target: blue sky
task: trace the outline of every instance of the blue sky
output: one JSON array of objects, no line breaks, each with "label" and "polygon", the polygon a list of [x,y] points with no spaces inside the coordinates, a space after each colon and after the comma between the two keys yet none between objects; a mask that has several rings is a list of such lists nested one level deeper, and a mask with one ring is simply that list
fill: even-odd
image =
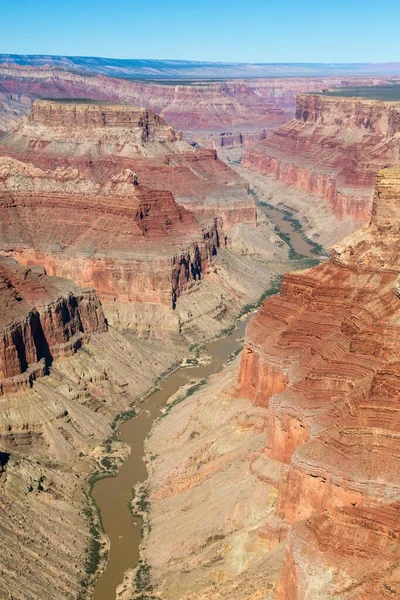
[{"label": "blue sky", "polygon": [[400,0],[272,0],[140,0],[68,0],[0,0],[0,53],[79,55],[119,58],[154,58],[223,61],[258,62],[375,62],[400,61]]}]

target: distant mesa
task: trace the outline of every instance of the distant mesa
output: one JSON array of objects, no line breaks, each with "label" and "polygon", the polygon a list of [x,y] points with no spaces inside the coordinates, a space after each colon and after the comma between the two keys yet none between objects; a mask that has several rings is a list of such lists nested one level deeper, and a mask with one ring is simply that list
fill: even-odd
[{"label": "distant mesa", "polygon": [[[311,230],[318,234],[325,245],[331,245],[341,239],[346,232],[352,231],[369,221],[377,171],[382,167],[399,165],[400,159],[400,104],[360,98],[310,94],[298,94],[295,118],[268,134],[257,144],[244,148],[243,165],[257,171],[283,186],[280,192],[277,188],[276,193],[308,223]],[[328,232],[326,225],[329,214],[331,223]],[[297,199],[293,189],[298,190]],[[284,193],[290,187],[290,193]]]},{"label": "distant mesa", "polygon": [[16,390],[29,385],[36,378],[47,373],[53,359],[72,355],[93,332],[104,332],[107,328],[105,318],[97,294],[94,290],[80,288],[71,281],[55,277],[49,277],[42,268],[22,266],[10,257],[1,257],[0,262],[0,326],[2,343],[0,345],[0,394]]}]

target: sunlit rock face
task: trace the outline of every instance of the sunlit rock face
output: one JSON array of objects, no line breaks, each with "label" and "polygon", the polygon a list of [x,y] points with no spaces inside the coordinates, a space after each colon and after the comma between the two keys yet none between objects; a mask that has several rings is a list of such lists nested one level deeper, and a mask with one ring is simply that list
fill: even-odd
[{"label": "sunlit rock face", "polygon": [[[41,66],[25,66],[7,63],[0,65],[0,105],[3,109],[0,114],[0,130],[10,130],[10,124],[28,112],[30,104],[37,98],[89,98],[95,100],[130,103],[152,110],[178,129],[186,131],[189,136],[216,148],[229,145],[240,145],[256,132],[283,124],[294,115],[296,94],[303,92],[320,92],[326,88],[349,86],[364,86],[388,84],[391,80],[386,77],[281,77],[251,78],[220,81],[187,81],[183,84],[167,78],[162,84],[100,75],[86,75],[82,72],[70,71],[52,66],[50,57],[49,64]],[[222,78],[219,71],[218,79]]]},{"label": "sunlit rock face", "polygon": [[[219,599],[231,600],[326,600],[333,597],[348,600],[396,597],[399,593],[398,557],[400,552],[398,515],[400,498],[399,445],[400,420],[398,407],[399,385],[399,278],[400,274],[399,235],[400,169],[387,169],[379,172],[370,223],[335,247],[331,259],[315,268],[285,275],[280,293],[267,299],[248,325],[240,361],[229,363],[186,401],[172,399],[170,412],[156,424],[147,443],[149,474],[150,525],[144,541],[144,556],[150,566],[155,593],[170,600]],[[128,598],[135,580],[131,575],[120,590],[120,599]]]},{"label": "sunlit rock face", "polygon": [[87,179],[74,168],[45,171],[9,158],[0,158],[1,183],[0,188],[1,206],[0,217],[4,232],[1,243],[1,252],[13,254],[23,264],[42,264],[49,274],[70,278],[82,285],[96,288],[103,299],[111,299],[116,296],[119,300],[127,302],[149,301],[170,306],[189,283],[200,278],[219,243],[216,227],[212,220],[209,229],[203,229],[190,212],[176,204],[171,192],[150,190],[132,183],[133,172],[124,171],[104,185]]},{"label": "sunlit rock face", "polygon": [[105,332],[107,328],[105,318],[97,295],[94,290],[78,288],[72,281],[47,276],[44,270],[38,267],[23,267],[11,258],[0,258],[1,339],[0,352],[0,390],[2,394],[27,386],[37,377],[46,373],[53,359],[74,354],[91,333]]},{"label": "sunlit rock face", "polygon": [[201,218],[221,216],[223,225],[228,228],[240,222],[254,224],[256,220],[254,201],[248,193],[247,186],[233,171],[218,159],[215,151],[203,149],[183,141],[181,134],[177,132],[160,117],[147,109],[128,104],[87,101],[60,101],[36,100],[33,105],[30,114],[2,137],[0,144],[0,154],[31,163],[44,170],[72,166],[89,178],[105,183],[120,173],[122,169],[130,169],[136,172],[140,183],[153,190],[162,190],[171,192],[179,203]]},{"label": "sunlit rock face", "polygon": [[[354,98],[330,97],[326,95],[301,94],[297,98],[296,117],[267,136],[259,143],[244,149],[243,164],[271,177],[276,181],[307,194],[312,198],[321,198],[337,218],[337,228],[341,228],[341,222],[352,219],[354,229],[368,222],[370,217],[376,174],[380,168],[399,165],[400,159],[400,109],[397,103],[384,102]],[[304,198],[292,202],[297,212],[311,220]],[[320,228],[323,235],[323,219],[321,218]]]},{"label": "sunlit rock face", "polygon": [[381,597],[400,593],[397,558],[399,550],[398,503],[400,499],[399,446],[400,414],[398,407],[400,365],[399,360],[400,303],[399,280],[400,269],[399,238],[400,169],[387,169],[379,173],[372,209],[370,224],[336,246],[329,261],[311,270],[286,275],[279,295],[267,300],[248,326],[239,379],[239,393],[248,397],[256,404],[268,407],[265,453],[268,458],[286,465],[285,476],[278,481],[277,516],[285,523],[295,525],[290,529],[286,558],[280,574],[277,598],[285,599],[342,597],[347,599]]}]

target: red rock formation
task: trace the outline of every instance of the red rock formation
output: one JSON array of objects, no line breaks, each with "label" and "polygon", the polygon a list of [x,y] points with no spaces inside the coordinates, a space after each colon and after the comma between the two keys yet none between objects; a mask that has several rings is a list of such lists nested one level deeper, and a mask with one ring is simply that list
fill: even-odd
[{"label": "red rock formation", "polygon": [[358,508],[348,507],[328,513],[319,514],[294,526],[288,536],[288,549],[281,572],[276,596],[276,600],[290,600],[339,597],[344,600],[396,599],[400,593],[400,584],[398,568],[400,550],[399,503],[392,505],[370,508]]},{"label": "red rock formation", "polygon": [[400,413],[397,402],[400,396],[399,247],[400,169],[389,169],[379,173],[370,225],[352,235],[333,251],[331,260],[313,269],[286,275],[279,295],[267,300],[248,326],[240,373],[240,392],[269,409],[265,452],[268,458],[289,465],[278,485],[277,515],[287,523],[302,522],[291,529],[286,563],[282,571],[278,596],[282,600],[339,597],[348,599],[382,597],[399,591],[396,556],[399,552],[398,505],[400,498]]},{"label": "red rock formation", "polygon": [[27,122],[34,124],[56,127],[69,128],[70,134],[77,128],[85,128],[92,129],[98,127],[102,129],[120,127],[139,130],[141,141],[145,142],[155,138],[159,141],[175,141],[177,138],[171,126],[167,125],[163,119],[146,109],[130,105],[84,101],[76,101],[66,100],[65,102],[45,100],[34,102]]},{"label": "red rock formation", "polygon": [[219,244],[218,233],[214,221],[204,230],[189,212],[176,204],[170,192],[149,190],[133,183],[131,171],[124,171],[107,184],[100,184],[84,178],[78,171],[71,168],[66,170],[44,171],[10,158],[1,158],[0,163],[0,220],[3,231],[0,252],[12,254],[23,264],[42,264],[48,273],[70,278],[85,286],[96,287],[102,299],[158,303],[171,306],[184,288],[200,278]]},{"label": "red rock formation", "polygon": [[11,156],[44,169],[64,168],[72,166],[89,177],[105,183],[126,167],[137,172],[140,183],[150,188],[172,192],[178,202],[201,218],[222,218],[223,227],[228,228],[237,223],[256,223],[256,214],[254,200],[248,193],[247,186],[233,171],[218,159],[215,151],[195,148],[182,141],[180,136],[159,117],[147,110],[128,105],[104,103],[36,101],[28,118],[1,139],[0,146],[0,155]]},{"label": "red rock formation", "polygon": [[52,360],[61,356],[71,355],[79,348],[87,334],[106,331],[106,323],[100,303],[94,290],[78,288],[73,282],[54,277],[48,277],[43,269],[36,267],[23,267],[11,258],[0,258],[0,321],[1,332],[0,355],[0,393],[9,392],[29,383],[36,376],[44,374]]},{"label": "red rock formation", "polygon": [[356,224],[363,224],[369,221],[376,173],[380,168],[397,165],[400,160],[399,132],[400,128],[400,109],[398,104],[352,98],[344,98],[303,94],[298,96],[295,118],[268,135],[259,145],[244,148],[243,165],[271,175],[279,181],[329,201],[332,210],[338,218],[353,217]]}]

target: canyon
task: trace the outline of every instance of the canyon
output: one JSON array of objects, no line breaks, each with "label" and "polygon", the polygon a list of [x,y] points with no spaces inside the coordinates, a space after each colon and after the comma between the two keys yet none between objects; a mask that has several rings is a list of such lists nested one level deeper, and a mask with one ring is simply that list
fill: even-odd
[{"label": "canyon", "polygon": [[[79,101],[40,101],[34,103],[31,113],[0,139],[0,222],[4,231],[0,246],[0,253],[14,256],[20,263],[42,265],[49,274],[70,278],[80,285],[97,288],[109,323],[119,328],[130,328],[141,336],[186,336],[192,343],[216,335],[226,327],[241,305],[258,300],[274,273],[282,271],[288,255],[287,247],[264,217],[260,214],[245,182],[218,158],[215,151],[190,146],[161,118],[147,110],[128,105]],[[50,211],[53,218],[49,221],[45,217]]]},{"label": "canyon", "polygon": [[237,599],[278,598],[284,600],[342,598],[347,600],[396,597],[400,593],[398,563],[399,542],[398,353],[399,260],[398,256],[400,169],[389,169],[379,172],[370,223],[336,246],[329,261],[311,269],[285,275],[279,294],[267,299],[247,326],[243,354],[209,380],[208,387],[196,393],[188,400],[172,406],[167,416],[156,424],[146,445],[149,468],[149,525],[142,554],[151,572],[154,595],[166,598],[202,599],[221,598]]},{"label": "canyon", "polygon": [[256,185],[273,205],[287,208],[298,215],[310,237],[329,247],[356,229],[369,221],[376,175],[380,168],[398,165],[400,161],[400,103],[312,94],[298,94],[295,118],[267,135],[259,143],[246,146],[243,151],[242,167],[256,171]]},{"label": "canyon", "polygon": [[[118,583],[115,599],[220,600],[365,600],[400,596],[399,570],[398,373],[399,232],[400,168],[378,169],[399,164],[399,103],[329,96],[323,88],[388,83],[384,76],[354,78],[341,75],[177,83],[133,81],[59,65],[17,65],[8,60],[0,66],[0,442],[0,597],[27,600],[51,597],[55,600],[110,600]],[[132,526],[133,551],[126,551],[123,529]],[[121,546],[125,564],[115,566],[116,544]],[[115,529],[107,529],[111,512],[118,522]]]},{"label": "canyon", "polygon": [[323,76],[317,74],[283,77],[271,75],[265,78],[229,79],[225,75],[223,80],[209,81],[167,76],[163,82],[111,77],[88,70],[81,70],[54,62],[48,58],[47,63],[16,64],[11,61],[0,62],[0,99],[7,107],[7,111],[2,111],[0,130],[7,131],[16,120],[29,113],[29,107],[36,98],[89,98],[95,100],[130,103],[152,110],[178,130],[183,130],[188,141],[197,141],[208,146],[218,148],[229,140],[239,146],[242,142],[241,136],[253,138],[262,135],[263,130],[285,123],[294,115],[297,94],[303,92],[320,92],[324,89],[348,86],[370,86],[391,84],[393,77],[383,72],[372,76],[354,76],[350,73],[341,75],[334,74]]},{"label": "canyon", "polygon": [[197,352],[187,348],[222,334],[246,304],[254,305],[276,276],[288,269],[288,245],[260,213],[244,182],[216,156],[216,152],[188,145],[164,120],[144,108],[110,103],[41,101],[34,104],[31,113],[1,138],[0,175],[2,321],[0,431],[1,549],[0,596],[11,590],[13,598],[81,598],[90,595],[98,567],[103,568],[111,544],[101,529],[97,510],[89,494],[92,472],[113,476],[129,454],[129,447],[111,436],[125,417],[140,413],[140,401],[153,390],[158,380],[177,367],[184,356],[190,361],[198,361]]},{"label": "canyon", "polygon": [[[2,343],[1,350],[2,385],[0,406],[0,502],[2,511],[0,545],[0,597],[25,600],[50,597],[61,600],[80,597],[89,589],[93,571],[89,549],[99,543],[94,528],[97,514],[88,497],[88,475],[96,469],[101,470],[110,462],[116,469],[128,454],[125,444],[110,441],[106,449],[101,443],[110,433],[110,423],[120,412],[129,411],[159,378],[180,360],[182,350],[164,344],[141,340],[119,332],[107,325],[97,294],[94,290],[78,288],[72,281],[46,275],[42,268],[20,266],[12,259],[3,257],[0,261],[2,299],[1,310]],[[107,548],[106,538],[101,543],[103,553]]]}]

